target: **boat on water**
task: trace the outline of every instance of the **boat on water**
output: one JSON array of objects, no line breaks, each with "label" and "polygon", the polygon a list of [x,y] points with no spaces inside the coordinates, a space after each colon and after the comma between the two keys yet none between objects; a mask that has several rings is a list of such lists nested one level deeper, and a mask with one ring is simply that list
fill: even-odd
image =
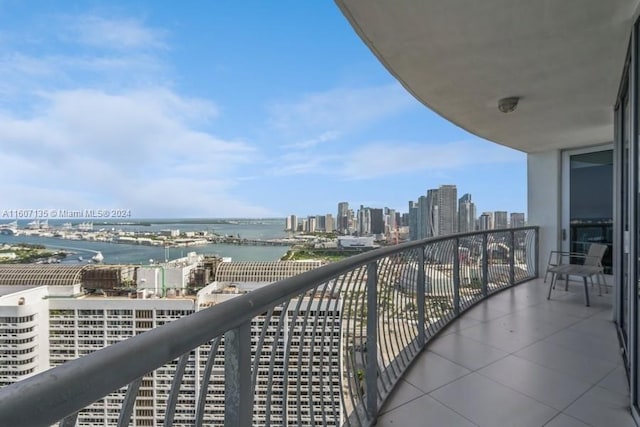
[{"label": "boat on water", "polygon": [[77,225],[77,230],[80,231],[93,231],[93,222],[83,222]]},{"label": "boat on water", "polygon": [[90,259],[94,262],[99,263],[103,261],[104,259],[104,257],[101,252],[98,252]]},{"label": "boat on water", "polygon": [[83,257],[82,256],[78,256],[78,260],[79,262],[83,261]]}]

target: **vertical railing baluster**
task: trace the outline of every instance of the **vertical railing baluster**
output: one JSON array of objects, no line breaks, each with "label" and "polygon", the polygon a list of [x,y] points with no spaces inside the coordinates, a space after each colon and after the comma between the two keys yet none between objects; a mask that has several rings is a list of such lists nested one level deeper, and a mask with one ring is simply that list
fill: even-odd
[{"label": "vertical railing baluster", "polygon": [[201,381],[196,408],[194,427],[202,427],[206,402],[206,398],[208,393],[211,374],[214,365],[217,352],[221,341],[220,337],[216,337],[212,342],[208,353],[206,362]]},{"label": "vertical railing baluster", "polygon": [[515,233],[512,229],[509,233],[510,237],[510,242],[509,263],[509,285],[513,286],[515,283]]},{"label": "vertical railing baluster", "polygon": [[254,397],[251,392],[251,351],[250,320],[236,328],[225,333],[225,349],[224,353],[225,361],[225,427],[248,427],[252,425],[253,411],[253,403]]},{"label": "vertical railing baluster", "polygon": [[540,252],[540,237],[539,232],[538,234],[539,228],[537,227],[533,229],[534,237],[534,258],[535,256],[534,268],[535,276],[533,277],[537,277],[540,273],[540,269],[539,263],[540,255],[539,250]]},{"label": "vertical railing baluster", "polygon": [[367,353],[366,358],[367,362],[365,374],[366,382],[366,408],[369,419],[374,421],[377,417],[377,403],[378,398],[377,385],[378,368],[377,359],[377,342],[378,336],[377,332],[378,326],[377,299],[377,262],[373,261],[367,265],[367,278],[366,282],[367,290],[367,341],[366,345]]},{"label": "vertical railing baluster", "polygon": [[[296,379],[296,408],[297,424],[302,426],[302,405],[303,401],[302,394],[302,382],[303,350],[298,351]],[[312,304],[317,297],[318,285],[309,292],[302,324],[300,335],[301,347],[302,347],[307,333],[308,321],[313,308]],[[311,376],[308,379],[308,391],[310,392],[312,386],[312,381]],[[309,353],[309,359],[313,358],[312,349]],[[309,406],[313,406],[313,401],[310,397],[309,402]],[[317,319],[317,316],[313,316],[313,320]],[[315,311],[319,311],[318,307]],[[311,361],[308,365],[312,365]],[[308,396],[313,395],[309,393]]]},{"label": "vertical railing baluster", "polygon": [[[271,427],[271,418],[273,399],[274,393],[274,381],[273,379],[275,367],[276,356],[280,343],[281,338],[284,334],[284,330],[286,321],[289,302],[284,302],[280,307],[280,313],[275,335],[272,344],[269,362],[267,385],[266,408],[265,427]],[[283,397],[283,401],[281,405],[281,410],[286,407],[286,401]]]},{"label": "vertical railing baluster", "polygon": [[453,251],[453,274],[454,296],[454,312],[456,316],[460,314],[460,277],[459,242],[459,238],[456,237],[453,242],[454,246]]},{"label": "vertical railing baluster", "polygon": [[[127,389],[118,420],[117,427],[125,427],[129,426],[135,402],[136,402],[138,391],[142,381],[143,377],[139,377],[128,385]],[[68,427],[62,425],[59,427]],[[75,426],[75,423],[71,426]]]},{"label": "vertical railing baluster", "polygon": [[[297,333],[298,343],[297,341],[298,351],[302,351],[301,346],[301,342],[304,332],[298,329],[297,319],[301,312],[301,307],[304,300],[304,295],[299,295],[292,315],[289,320],[289,331],[286,333],[287,337],[284,349],[284,355],[282,388],[282,425],[288,425],[289,407],[289,384],[290,386],[289,369],[290,363],[292,359],[291,354],[291,348],[295,345],[293,340]],[[289,311],[289,306],[285,306],[286,310]]]},{"label": "vertical railing baluster", "polygon": [[174,419],[176,406],[186,367],[191,352],[185,352],[179,359],[177,363],[171,388],[167,400],[165,416],[163,427],[172,427]]},{"label": "vertical railing baluster", "polygon": [[425,281],[425,247],[420,247],[418,251],[418,273],[416,289],[418,316],[418,344],[420,349],[424,348],[426,335],[425,328],[425,290],[426,286]]},{"label": "vertical railing baluster", "polygon": [[482,294],[485,298],[488,294],[488,278],[489,274],[488,269],[488,233],[483,233],[482,250],[482,254],[481,258],[482,262]]}]

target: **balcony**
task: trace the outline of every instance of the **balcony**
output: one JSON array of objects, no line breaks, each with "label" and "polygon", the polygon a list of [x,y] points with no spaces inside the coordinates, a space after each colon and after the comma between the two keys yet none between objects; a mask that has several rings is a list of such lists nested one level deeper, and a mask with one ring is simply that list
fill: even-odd
[{"label": "balcony", "polygon": [[377,426],[409,426],[418,419],[426,426],[498,426],[507,425],[530,426],[635,426],[630,413],[628,383],[620,354],[615,324],[611,321],[612,293],[597,296],[597,292],[591,292],[592,306],[585,307],[583,289],[578,282],[570,286],[569,291],[555,290],[550,301],[545,298],[549,284],[537,279],[504,291],[480,303],[463,314],[431,341],[405,374],[380,412]]},{"label": "balcony", "polygon": [[[138,416],[134,410],[143,377],[153,370],[166,376],[166,388],[158,389],[156,423],[172,426],[177,407],[194,415],[189,425],[207,425],[215,418],[230,426],[311,424],[332,425],[414,425],[416,419],[427,425],[599,425],[606,418],[608,427],[632,425],[615,328],[608,318],[611,306],[610,295],[592,296],[592,306],[585,308],[581,286],[555,292],[551,301],[546,300],[546,285],[537,279],[538,241],[535,226],[434,238],[375,250],[266,286],[67,363],[0,390],[0,425],[24,426],[69,425],[86,422],[83,409],[97,401],[121,402],[119,425],[127,425]],[[327,340],[326,327],[340,328]],[[200,387],[193,393],[194,376]]]}]

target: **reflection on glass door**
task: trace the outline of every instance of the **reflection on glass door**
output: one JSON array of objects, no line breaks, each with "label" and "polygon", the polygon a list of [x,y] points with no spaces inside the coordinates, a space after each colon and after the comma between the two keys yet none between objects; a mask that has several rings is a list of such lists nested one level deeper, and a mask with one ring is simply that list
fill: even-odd
[{"label": "reflection on glass door", "polygon": [[604,150],[570,155],[569,160],[569,199],[569,250],[573,252],[586,253],[591,243],[599,243],[606,244],[609,248],[605,254],[603,261],[606,274],[612,274],[613,234],[613,150]]},{"label": "reflection on glass door", "polygon": [[621,227],[622,233],[620,256],[620,277],[618,283],[620,287],[620,306],[619,304],[620,315],[618,319],[620,328],[626,363],[628,363],[629,321],[629,306],[628,302],[629,288],[629,236],[629,172],[630,124],[629,101],[628,94],[624,93],[619,112],[621,129],[620,135],[621,139],[621,151],[622,151],[620,168],[621,178]]}]

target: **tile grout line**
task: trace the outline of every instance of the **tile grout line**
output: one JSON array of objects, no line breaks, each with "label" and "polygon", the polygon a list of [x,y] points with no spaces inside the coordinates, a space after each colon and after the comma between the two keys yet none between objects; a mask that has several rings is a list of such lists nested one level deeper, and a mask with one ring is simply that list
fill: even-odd
[{"label": "tile grout line", "polygon": [[[513,391],[524,397],[533,400],[557,413],[542,425],[546,425],[561,414],[581,422],[583,421],[563,412],[587,393],[597,387],[607,391],[612,391],[598,384],[617,369],[619,365],[614,366],[595,382],[591,382],[586,390],[560,410],[553,407],[507,385],[501,383],[478,371],[492,364],[499,363],[508,356],[513,356],[548,370],[564,374],[579,381],[579,379],[559,369],[551,368],[517,355],[516,353],[524,349],[539,343],[562,332],[569,331],[593,338],[598,338],[597,334],[591,334],[580,330],[570,329],[601,314],[605,309],[599,309],[585,317],[572,314],[552,311],[575,320],[544,336],[522,347],[510,352],[470,337],[460,334],[465,330],[510,316],[518,316],[518,313],[524,310],[541,310],[546,301],[538,301],[532,304],[520,307],[510,312],[505,312],[501,309],[492,310],[490,306],[490,300],[485,300],[483,311],[501,312],[500,316],[490,319],[480,319],[468,316],[475,323],[453,331],[456,323],[469,313],[465,313],[444,329],[437,339],[429,343],[420,357],[430,352],[444,359],[452,364],[470,371],[445,383],[427,392],[412,382],[405,371],[401,379],[408,385],[416,389],[421,394],[379,415],[389,414],[416,400],[427,396],[473,424],[477,424],[436,398],[432,394],[444,387],[464,378],[473,373],[477,373],[482,377],[498,385]],[[454,334],[461,338],[465,338],[506,354],[483,366],[473,369],[469,368],[430,348],[440,339]],[[547,344],[556,345],[564,351],[574,352],[578,353],[574,349],[553,343]],[[613,364],[613,362],[593,356],[594,360]],[[524,333],[521,333],[531,338],[536,338]],[[563,297],[569,297],[572,295],[568,294]],[[547,324],[554,325],[553,321]],[[528,293],[532,287],[527,288]]]}]

